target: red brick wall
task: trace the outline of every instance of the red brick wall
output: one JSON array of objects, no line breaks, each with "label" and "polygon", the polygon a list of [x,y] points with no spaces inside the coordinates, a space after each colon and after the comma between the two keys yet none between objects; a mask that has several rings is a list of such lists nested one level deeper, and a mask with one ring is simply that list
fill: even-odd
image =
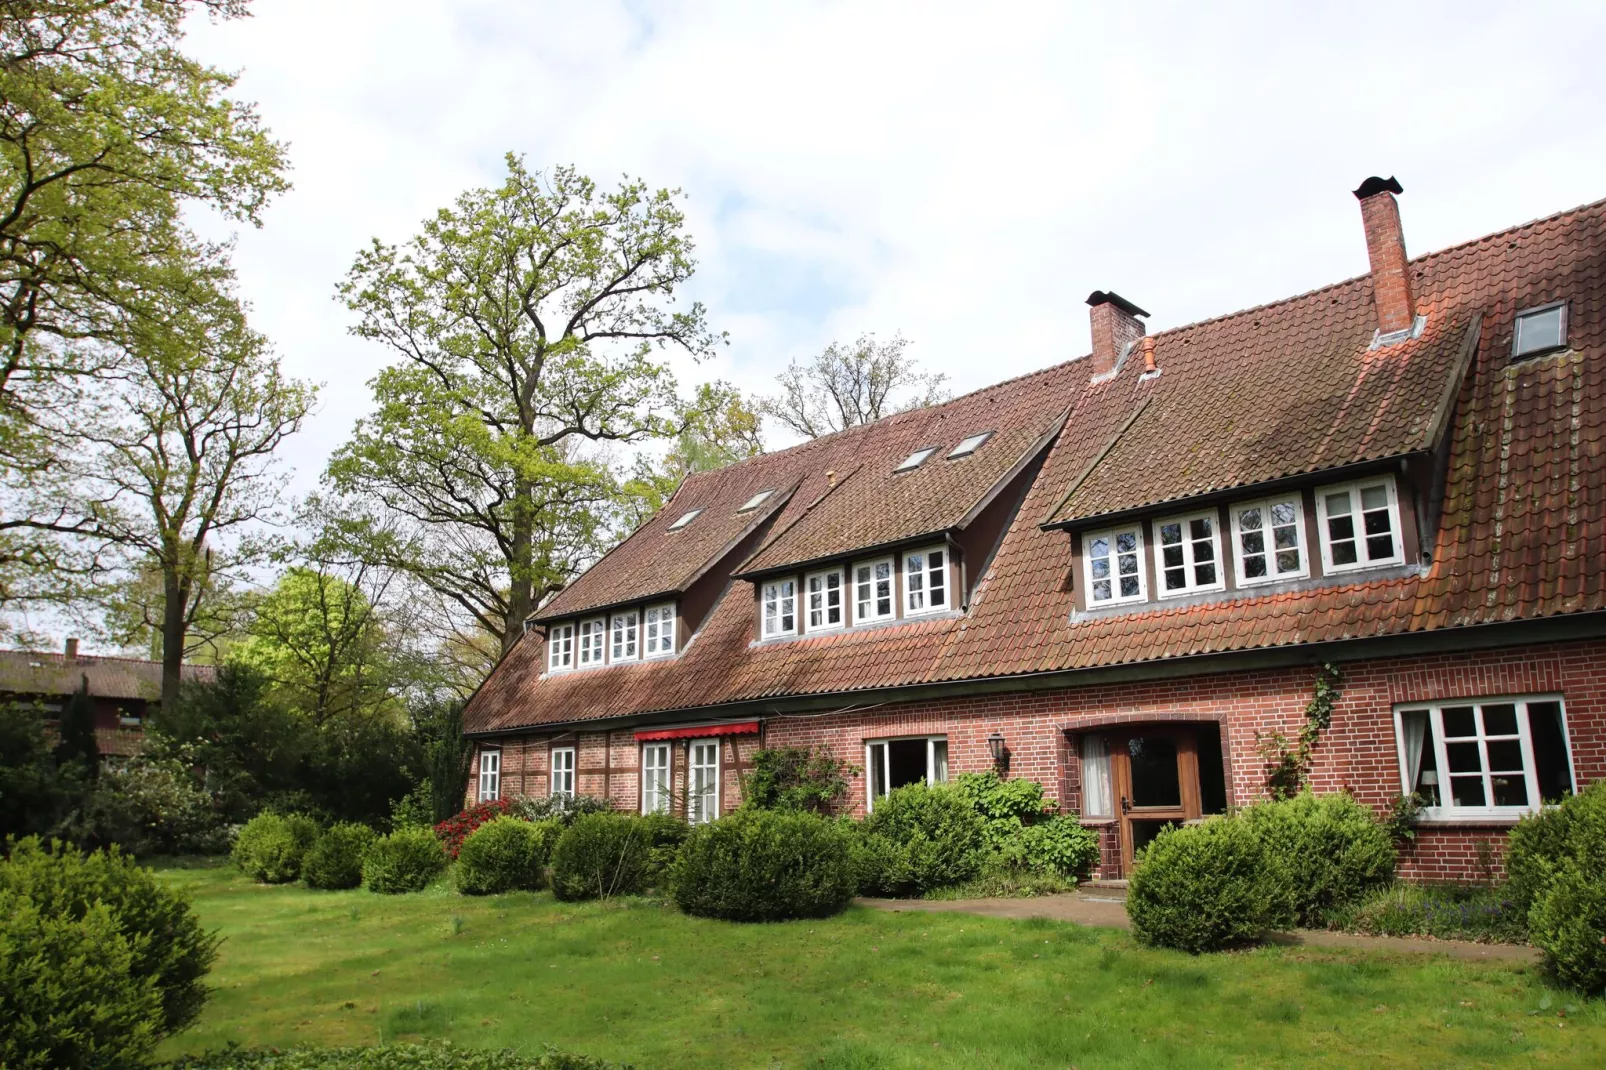
[{"label": "red brick wall", "polygon": [[[1080,786],[1071,733],[1101,725],[1161,721],[1216,721],[1221,723],[1228,803],[1241,806],[1261,797],[1265,771],[1256,751],[1256,733],[1298,734],[1316,673],[1307,667],[1025,693],[952,697],[897,704],[845,704],[841,712],[770,718],[765,725],[765,746],[820,746],[861,769],[851,782],[847,809],[858,815],[865,809],[864,741],[873,738],[938,734],[948,737],[950,774],[987,769],[992,763],[987,737],[995,731],[1004,735],[1010,754],[1010,776],[1039,780],[1048,794],[1072,811],[1080,807]],[[1606,774],[1606,642],[1594,641],[1479,652],[1342,663],[1341,690],[1330,725],[1316,748],[1311,784],[1319,792],[1346,790],[1382,811],[1400,791],[1392,709],[1401,702],[1555,692],[1563,695],[1579,787]],[[1401,876],[1430,880],[1473,880],[1492,865],[1498,873],[1506,826],[1422,827],[1415,844],[1401,854]],[[546,743],[510,740],[503,757],[503,793],[545,794]],[[610,794],[622,809],[638,806],[638,750],[630,731],[612,732]],[[580,791],[603,794],[603,733],[579,733]],[[739,780],[728,738],[723,753],[722,811],[739,803]],[[676,799],[681,796],[685,752],[676,745]],[[750,756],[759,741],[743,737],[743,756]]]}]

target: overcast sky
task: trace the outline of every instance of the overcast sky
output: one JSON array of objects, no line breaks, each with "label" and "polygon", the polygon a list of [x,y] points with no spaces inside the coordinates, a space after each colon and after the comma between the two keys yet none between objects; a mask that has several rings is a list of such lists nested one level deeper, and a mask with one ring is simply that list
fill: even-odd
[{"label": "overcast sky", "polygon": [[496,183],[510,149],[538,168],[568,162],[610,186],[622,173],[683,190],[701,265],[690,291],[731,342],[716,361],[678,368],[683,386],[715,376],[764,392],[788,361],[863,332],[904,333],[915,356],[963,392],[1086,352],[1088,292],[1111,288],[1149,310],[1154,331],[1302,292],[1367,270],[1355,188],[1368,174],[1398,175],[1409,251],[1421,254],[1606,195],[1606,4],[1362,3],[1248,5],[532,2],[528,0],[257,0],[251,20],[191,27],[190,50],[206,61],[242,72],[238,91],[290,147],[295,189],[268,209],[263,229],[240,233],[236,260],[253,314],[295,373],[326,384],[319,413],[288,452],[299,490],[311,489],[328,455],[368,406],[367,381],[389,354],[347,334],[352,316],[331,298],[355,251],[372,237],[398,242],[465,188]]}]

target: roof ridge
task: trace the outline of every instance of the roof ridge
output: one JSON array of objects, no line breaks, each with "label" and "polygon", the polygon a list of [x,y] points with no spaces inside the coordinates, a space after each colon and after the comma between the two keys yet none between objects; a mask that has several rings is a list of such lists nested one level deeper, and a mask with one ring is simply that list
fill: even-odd
[{"label": "roof ridge", "polygon": [[[162,662],[154,659],[140,658],[124,655],[90,654],[80,653],[74,656],[70,661],[62,651],[39,651],[22,648],[0,650],[0,656],[8,655],[47,658],[59,661],[64,664],[91,661],[99,662],[110,661],[161,667]],[[183,662],[184,667],[211,667],[192,662]]]}]

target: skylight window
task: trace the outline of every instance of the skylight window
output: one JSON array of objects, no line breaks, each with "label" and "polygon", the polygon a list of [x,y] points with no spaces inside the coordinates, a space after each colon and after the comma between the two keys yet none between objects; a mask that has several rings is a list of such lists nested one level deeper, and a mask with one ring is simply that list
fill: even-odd
[{"label": "skylight window", "polygon": [[759,492],[746,501],[738,510],[739,514],[751,511],[757,508],[770,498],[774,492],[773,490],[764,490]]},{"label": "skylight window", "polygon": [[1523,311],[1517,315],[1513,347],[1513,357],[1520,357],[1562,348],[1566,343],[1566,302],[1559,302],[1550,305]]},{"label": "skylight window", "polygon": [[947,459],[958,459],[969,455],[974,452],[992,436],[992,430],[967,437],[963,440],[951,451],[947,455]]},{"label": "skylight window", "polygon": [[688,511],[682,515],[670,525],[668,530],[673,531],[679,530],[685,527],[705,510],[702,508],[696,508]]},{"label": "skylight window", "polygon": [[936,446],[918,450],[911,454],[900,464],[895,468],[895,472],[911,471],[917,468],[936,452]]}]

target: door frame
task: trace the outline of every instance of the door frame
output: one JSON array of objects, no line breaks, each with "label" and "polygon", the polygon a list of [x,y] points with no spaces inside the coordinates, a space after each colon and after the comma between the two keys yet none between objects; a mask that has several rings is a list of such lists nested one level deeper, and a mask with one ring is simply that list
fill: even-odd
[{"label": "door frame", "polygon": [[[1190,725],[1151,725],[1108,731],[1110,762],[1123,876],[1130,876],[1134,865],[1132,821],[1173,820],[1180,822],[1199,819],[1203,816],[1198,761],[1198,726]],[[1131,805],[1132,785],[1129,744],[1131,739],[1146,736],[1167,736],[1175,742],[1177,756],[1180,806],[1138,807]]]}]

